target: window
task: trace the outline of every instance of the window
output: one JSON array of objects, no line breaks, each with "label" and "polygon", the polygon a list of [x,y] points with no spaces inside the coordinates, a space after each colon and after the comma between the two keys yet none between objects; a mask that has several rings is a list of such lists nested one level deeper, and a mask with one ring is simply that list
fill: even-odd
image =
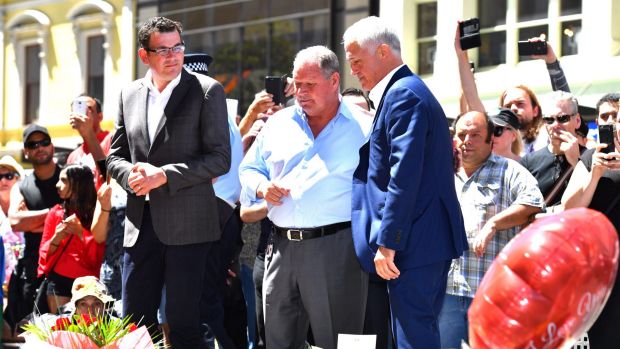
[{"label": "window", "polygon": [[486,67],[502,64],[506,62],[506,25],[507,2],[494,0],[478,0],[479,17],[480,23],[481,45],[478,56],[478,67]]},{"label": "window", "polygon": [[39,54],[41,50],[41,46],[37,44],[29,45],[24,47],[25,55],[25,98],[24,102],[25,118],[24,123],[27,124],[31,123],[39,119],[40,95],[40,61]]},{"label": "window", "polygon": [[98,35],[94,36],[87,37],[87,61],[86,90],[89,95],[103,101],[104,93],[104,61],[105,53],[104,46],[105,39],[103,35]]},{"label": "window", "polygon": [[578,54],[578,43],[582,25],[581,21],[582,13],[582,0],[561,0],[560,5],[560,18],[561,28],[560,32],[561,40],[561,49],[560,51],[562,56],[573,55]]},{"label": "window", "polygon": [[[531,60],[529,57],[517,57],[516,48],[518,42],[507,39],[512,37],[521,40],[527,40],[534,37],[540,37],[553,43],[553,48],[558,56],[574,55],[578,53],[578,43],[581,30],[582,0],[559,0],[555,1],[543,0],[518,0],[514,1],[502,0],[477,0],[478,11],[481,27],[481,41],[482,45],[478,50],[478,67],[487,67],[505,63],[513,64],[519,61]],[[515,56],[506,57],[509,52],[514,52]]]},{"label": "window", "polygon": [[548,14],[549,0],[518,0],[517,19],[518,22],[525,22],[534,20],[543,19],[547,18]]},{"label": "window", "polygon": [[47,61],[49,28],[51,22],[45,14],[36,10],[26,10],[17,14],[8,20],[6,27],[14,56],[14,61],[8,64],[4,72],[5,78],[18,84],[20,88],[10,88],[5,90],[5,99],[6,107],[14,117],[4,119],[6,128],[19,127],[34,121],[45,123],[50,116],[40,112],[47,109],[50,92],[48,88],[48,68]]},{"label": "window", "polygon": [[71,21],[76,42],[77,55],[80,72],[80,79],[75,81],[74,94],[86,92],[87,94],[97,98],[103,103],[104,113],[110,112],[111,103],[106,103],[106,99],[115,98],[117,92],[110,89],[105,83],[106,77],[112,75],[112,58],[109,46],[113,40],[115,30],[114,7],[106,0],[89,0],[87,1],[75,1],[76,4],[71,7],[67,14],[67,18]]},{"label": "window", "polygon": [[[214,59],[209,68],[209,75],[223,84],[227,97],[239,100],[239,110],[243,113],[253,101],[255,94],[264,88],[264,76],[291,74],[294,57],[300,49],[314,45],[324,45],[329,42],[330,27],[329,2],[325,0],[299,3],[288,0],[270,0],[268,6],[259,1],[248,1],[236,2],[226,1],[206,3],[198,0],[172,0],[160,2],[155,8],[154,3],[138,4],[138,23],[151,16],[162,15],[182,23],[184,30],[183,36],[188,52],[202,52],[210,54]],[[142,76],[146,70],[143,64],[138,62],[137,76]]]},{"label": "window", "polygon": [[436,50],[436,38],[435,38],[437,27],[437,2],[428,2],[426,3],[421,3],[417,5],[417,66],[418,74],[422,75],[427,74],[432,74]]}]

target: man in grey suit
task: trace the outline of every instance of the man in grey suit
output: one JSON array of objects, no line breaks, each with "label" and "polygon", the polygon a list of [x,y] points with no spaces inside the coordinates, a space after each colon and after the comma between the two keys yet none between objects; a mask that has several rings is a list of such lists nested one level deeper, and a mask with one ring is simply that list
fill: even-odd
[{"label": "man in grey suit", "polygon": [[145,77],[132,83],[121,92],[118,118],[107,166],[110,174],[128,193],[124,243],[123,280],[122,291],[124,315],[131,315],[133,320],[156,327],[156,314],[163,284],[167,287],[166,313],[170,329],[170,341],[175,349],[204,347],[201,337],[199,306],[207,256],[214,248],[213,242],[220,238],[216,198],[212,185],[212,179],[228,172],[230,165],[230,151],[225,98],[222,86],[210,77],[189,73],[183,69],[184,44],[181,38],[182,24],[163,17],[155,17],[147,20],[138,31],[140,46],[138,53],[141,61],[150,68]]}]

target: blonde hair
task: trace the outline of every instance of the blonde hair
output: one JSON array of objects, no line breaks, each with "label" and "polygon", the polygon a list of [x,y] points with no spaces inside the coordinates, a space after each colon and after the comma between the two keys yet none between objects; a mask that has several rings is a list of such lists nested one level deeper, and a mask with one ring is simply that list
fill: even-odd
[{"label": "blonde hair", "polygon": [[515,140],[512,142],[511,147],[511,151],[512,153],[517,155],[518,156],[520,155],[524,148],[522,138],[519,131],[512,128],[510,128],[510,131],[515,133]]}]

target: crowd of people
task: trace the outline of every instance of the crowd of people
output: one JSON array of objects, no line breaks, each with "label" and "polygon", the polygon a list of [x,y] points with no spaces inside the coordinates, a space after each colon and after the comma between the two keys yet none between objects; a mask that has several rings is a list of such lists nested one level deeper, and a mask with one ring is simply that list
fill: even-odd
[{"label": "crowd of people", "polygon": [[[53,140],[45,127],[32,123],[23,132],[24,157],[34,166],[29,176],[11,156],[0,158],[0,225],[5,246],[0,256],[11,267],[2,337],[14,336],[31,313],[61,313],[67,310],[102,312],[105,304],[116,299],[123,305],[119,315],[137,318],[174,348],[233,348],[337,348],[338,334],[375,334],[377,348],[459,348],[468,338],[467,311],[488,268],[504,246],[536,218],[579,206],[601,211],[620,229],[620,129],[616,130],[611,150],[587,140],[577,103],[550,44],[546,55],[533,57],[546,61],[553,92],[539,99],[526,85],[511,86],[500,93],[497,108],[486,110],[478,95],[474,75],[456,34],[455,46],[462,92],[461,112],[450,126],[437,99],[401,59],[400,40],[394,29],[376,16],[360,20],[346,30],[342,41],[351,72],[363,88],[341,90],[341,65],[335,53],[325,46],[312,46],[297,52],[285,91],[287,105],[274,104],[272,94],[260,91],[240,121],[228,110],[223,86],[208,76],[209,54],[185,54],[181,23],[155,16],[138,28],[139,58],[149,69],[146,75],[121,90],[115,131],[101,130],[102,103],[87,94],[75,98],[88,109],[69,113],[70,124],[84,141],[62,165],[55,161]],[[615,286],[604,311],[588,333],[591,348],[614,348],[620,341],[620,333],[612,328],[620,319],[620,290]],[[608,93],[597,104],[597,125],[618,125],[620,93]],[[75,291],[83,283],[91,293]]]}]

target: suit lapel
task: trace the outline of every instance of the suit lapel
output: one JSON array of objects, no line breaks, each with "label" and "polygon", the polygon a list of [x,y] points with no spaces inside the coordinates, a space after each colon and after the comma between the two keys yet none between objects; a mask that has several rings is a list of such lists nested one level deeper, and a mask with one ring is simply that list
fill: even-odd
[{"label": "suit lapel", "polygon": [[168,120],[168,118],[172,118],[175,113],[179,104],[184,98],[188,90],[190,85],[187,81],[192,76],[184,70],[183,68],[181,74],[181,79],[178,85],[174,88],[169,100],[165,107],[164,112],[157,126],[154,138],[151,142],[149,154],[162,142],[162,131]]},{"label": "suit lapel", "polygon": [[143,144],[139,147],[144,150],[145,155],[150,146],[150,142],[148,132],[148,118],[147,114],[148,106],[148,99],[149,89],[143,82],[142,87],[138,90],[137,97],[138,98],[137,102],[138,110],[144,111],[144,115],[141,116],[142,120],[139,122],[141,135],[141,140],[143,140]]},{"label": "suit lapel", "polygon": [[373,123],[373,128],[379,115],[380,115],[386,93],[391,87],[394,83],[402,78],[413,74],[405,64],[404,66],[397,70],[392,77],[388,83],[384,91],[379,104],[377,108],[375,113],[375,117]]}]

